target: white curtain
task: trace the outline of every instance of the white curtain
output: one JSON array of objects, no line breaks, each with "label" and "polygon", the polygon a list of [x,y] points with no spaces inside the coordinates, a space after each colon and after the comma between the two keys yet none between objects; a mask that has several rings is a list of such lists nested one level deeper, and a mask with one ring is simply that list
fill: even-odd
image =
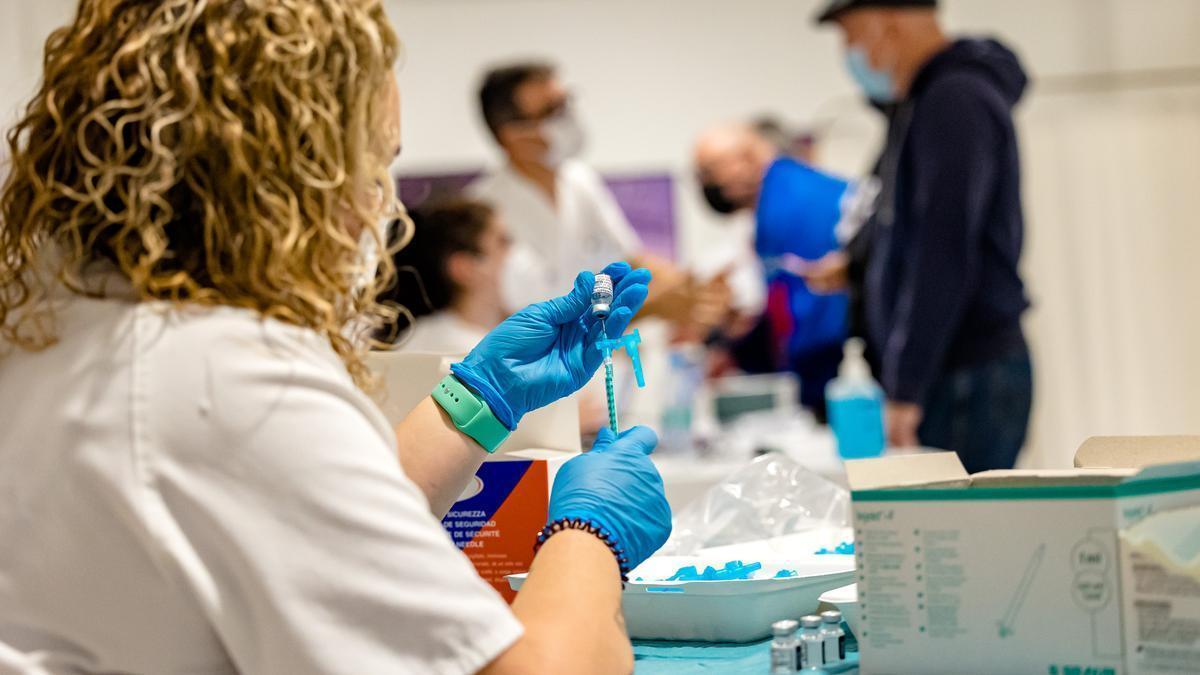
[{"label": "white curtain", "polygon": [[1027,320],[1036,362],[1035,424],[1021,464],[1032,467],[1070,466],[1077,445],[1089,435],[1200,433],[1200,118],[1200,86],[1089,93],[1035,95],[1020,113],[1027,222],[1026,277],[1035,306]]}]

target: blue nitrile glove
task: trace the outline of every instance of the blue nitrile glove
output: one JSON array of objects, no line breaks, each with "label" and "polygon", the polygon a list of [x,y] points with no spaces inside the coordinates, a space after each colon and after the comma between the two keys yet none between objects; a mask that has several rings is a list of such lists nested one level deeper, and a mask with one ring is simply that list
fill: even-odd
[{"label": "blue nitrile glove", "polygon": [[[451,366],[451,372],[486,401],[495,417],[510,430],[514,430],[524,414],[572,394],[588,382],[601,364],[603,356],[594,346],[600,331],[600,322],[592,318],[590,312],[594,275],[586,271],[578,274],[573,291],[565,296],[531,305],[519,311],[488,334],[462,361]],[[634,315],[642,306],[647,296],[650,273],[645,269],[632,270],[627,263],[613,263],[602,272],[613,277],[614,299],[606,327],[608,336],[621,336]]]},{"label": "blue nitrile glove", "polygon": [[663,480],[649,457],[658,441],[655,431],[639,425],[615,436],[609,428],[602,428],[592,450],[568,461],[557,473],[550,498],[548,517],[550,523],[565,519],[590,520],[602,529],[602,534],[610,535],[626,560],[626,571],[639,565],[665,543],[672,529],[671,511],[664,493]]}]

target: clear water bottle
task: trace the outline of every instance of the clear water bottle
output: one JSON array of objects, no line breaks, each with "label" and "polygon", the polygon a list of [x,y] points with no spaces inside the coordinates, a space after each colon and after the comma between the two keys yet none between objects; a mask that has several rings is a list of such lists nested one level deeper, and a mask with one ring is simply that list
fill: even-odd
[{"label": "clear water bottle", "polygon": [[771,675],[793,675],[799,667],[796,661],[797,649],[796,633],[799,623],[793,620],[784,620],[772,623],[773,639],[771,645]]},{"label": "clear water bottle", "polygon": [[864,355],[864,345],[862,339],[852,338],[846,342],[838,376],[827,385],[826,395],[829,420],[837,442],[839,454],[846,459],[870,458],[882,455],[885,448],[883,421],[883,404],[884,398],[882,389],[872,377]]}]

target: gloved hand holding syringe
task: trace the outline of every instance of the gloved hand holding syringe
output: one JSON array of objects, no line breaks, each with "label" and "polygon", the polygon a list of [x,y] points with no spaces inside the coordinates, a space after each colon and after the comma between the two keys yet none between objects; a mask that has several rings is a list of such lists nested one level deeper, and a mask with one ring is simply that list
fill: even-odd
[{"label": "gloved hand holding syringe", "polygon": [[612,353],[623,347],[631,358],[638,387],[643,389],[645,382],[638,347],[640,335],[636,329],[629,335],[619,336],[615,339],[609,339],[604,327],[604,322],[608,318],[614,297],[614,289],[611,277],[605,274],[596,274],[592,297],[592,316],[601,321],[601,333],[595,347],[603,353],[603,363],[605,371],[605,382],[610,428],[614,434],[619,433],[615,395]]}]

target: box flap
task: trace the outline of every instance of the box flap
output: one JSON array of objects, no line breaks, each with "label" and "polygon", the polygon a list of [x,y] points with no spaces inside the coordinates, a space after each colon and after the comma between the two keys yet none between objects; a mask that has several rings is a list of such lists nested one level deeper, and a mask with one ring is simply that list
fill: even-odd
[{"label": "box flap", "polygon": [[1120,533],[1120,537],[1129,544],[1137,548],[1140,552],[1172,567],[1187,569],[1194,580],[1200,581],[1200,506],[1194,505],[1153,513]]},{"label": "box flap", "polygon": [[518,460],[539,460],[552,461],[567,460],[581,453],[549,449],[541,449],[531,448],[492,455],[484,461],[509,459]]},{"label": "box flap", "polygon": [[1136,469],[1105,469],[1083,468],[1081,469],[1049,470],[994,470],[977,473],[970,476],[972,486],[989,487],[1041,487],[1091,485],[1115,485],[1138,473]]},{"label": "box flap", "polygon": [[1112,436],[1112,437],[1091,437],[1083,443],[1075,455],[1075,466],[1080,467],[1135,468],[1200,460],[1200,436]]},{"label": "box flap", "polygon": [[871,490],[898,487],[927,486],[965,486],[970,484],[969,477],[957,455],[952,452],[938,452],[888,456],[872,459],[846,461],[846,471],[849,485],[852,491]]}]

